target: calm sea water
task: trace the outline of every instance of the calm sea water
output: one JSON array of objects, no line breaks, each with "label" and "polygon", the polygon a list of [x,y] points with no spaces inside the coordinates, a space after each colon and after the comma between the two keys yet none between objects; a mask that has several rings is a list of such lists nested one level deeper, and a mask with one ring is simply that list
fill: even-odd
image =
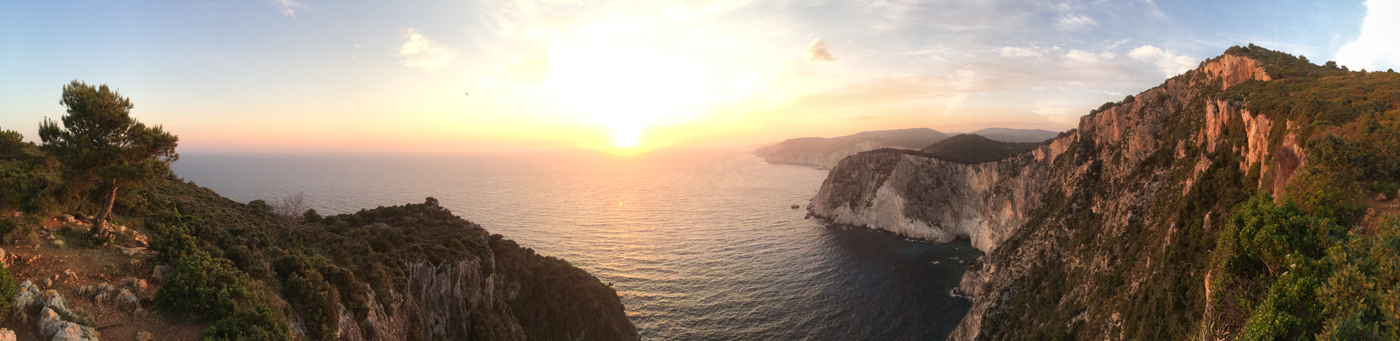
[{"label": "calm sea water", "polygon": [[968,300],[950,296],[965,268],[964,261],[979,254],[965,241],[940,246],[903,240],[893,235],[856,228],[828,227],[790,205],[805,204],[820,186],[827,172],[804,166],[768,164],[741,151],[691,152],[660,156],[619,157],[586,153],[544,153],[529,155],[304,155],[186,154],[173,166],[177,174],[237,201],[280,198],[302,191],[309,204],[323,214],[352,212],[364,208],[421,202],[431,195],[456,214],[547,255],[562,257],[617,288],[630,318],[648,340],[943,340],[971,306]]}]

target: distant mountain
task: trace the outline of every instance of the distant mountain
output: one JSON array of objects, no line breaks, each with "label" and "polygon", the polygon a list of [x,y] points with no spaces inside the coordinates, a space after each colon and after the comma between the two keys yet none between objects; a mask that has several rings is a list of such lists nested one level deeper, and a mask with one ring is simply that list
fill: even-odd
[{"label": "distant mountain", "polygon": [[1005,142],[1034,142],[1038,143],[1056,137],[1059,133],[1050,131],[1038,129],[1022,129],[1000,128],[987,128],[968,133],[978,135],[993,140]]},{"label": "distant mountain", "polygon": [[821,169],[829,169],[842,159],[860,152],[884,148],[919,149],[947,138],[947,135],[936,130],[925,128],[912,128],[908,129],[867,131],[845,136],[830,138],[809,137],[789,139],[775,145],[759,148],[754,151],[754,155],[765,158],[766,162],[811,165]]},{"label": "distant mountain", "polygon": [[923,148],[921,152],[938,159],[967,164],[981,163],[1001,160],[1032,149],[1041,144],[1037,142],[1003,142],[987,138],[977,134],[962,134],[953,136]]}]

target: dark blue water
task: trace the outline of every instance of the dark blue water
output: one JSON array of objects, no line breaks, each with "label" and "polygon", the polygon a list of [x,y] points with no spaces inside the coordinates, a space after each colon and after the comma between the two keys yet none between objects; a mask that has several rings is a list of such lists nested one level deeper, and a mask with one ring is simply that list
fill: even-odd
[{"label": "dark blue water", "polygon": [[741,151],[692,152],[624,157],[586,153],[556,153],[525,155],[300,155],[186,154],[173,166],[177,174],[237,201],[280,198],[302,191],[308,203],[323,214],[352,212],[362,208],[420,202],[431,195],[456,214],[545,254],[562,257],[617,288],[632,320],[647,340],[920,340],[945,338],[970,307],[970,301],[950,295],[965,268],[964,261],[979,254],[965,241],[941,246],[907,241],[893,235],[865,230],[826,226],[789,206],[806,203],[819,187],[827,172],[801,166],[768,164]]}]

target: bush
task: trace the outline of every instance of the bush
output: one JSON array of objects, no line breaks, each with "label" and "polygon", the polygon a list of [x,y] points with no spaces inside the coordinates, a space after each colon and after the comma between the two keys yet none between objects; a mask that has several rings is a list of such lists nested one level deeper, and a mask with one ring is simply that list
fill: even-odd
[{"label": "bush", "polygon": [[202,315],[211,321],[236,313],[239,309],[240,302],[251,302],[256,297],[245,274],[237,270],[229,260],[212,258],[207,252],[199,251],[182,258],[172,273],[167,276],[155,297],[155,307],[172,313]]},{"label": "bush", "polygon": [[0,267],[0,293],[5,293],[0,296],[0,316],[10,316],[16,298],[14,294],[18,292],[18,287],[15,279],[6,267]]},{"label": "bush", "polygon": [[292,340],[290,330],[286,322],[280,320],[275,310],[264,304],[260,304],[253,309],[238,312],[232,315],[224,317],[210,325],[202,334],[200,340],[266,340],[270,341],[281,340]]}]

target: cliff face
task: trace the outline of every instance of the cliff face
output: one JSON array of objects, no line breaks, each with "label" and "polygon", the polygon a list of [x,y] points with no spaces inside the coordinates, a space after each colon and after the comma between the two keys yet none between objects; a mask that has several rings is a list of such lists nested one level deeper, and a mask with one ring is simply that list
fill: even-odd
[{"label": "cliff face", "polygon": [[[1154,276],[1177,256],[1199,263],[1205,250],[1196,250],[1203,229],[1201,216],[1224,213],[1227,209],[1193,188],[1207,182],[1211,187],[1245,173],[1256,177],[1261,188],[1281,191],[1305,158],[1291,126],[1248,111],[1242,100],[1213,97],[1223,90],[1246,81],[1271,79],[1258,61],[1243,56],[1225,55],[1123,102],[1081,118],[1079,127],[1031,151],[1002,161],[966,165],[894,150],[865,152],[839,161],[809,205],[810,213],[837,223],[861,226],[939,242],[965,237],[988,254],[964,275],[961,291],[974,297],[975,304],[949,339],[1019,339],[1013,329],[1061,325],[1066,333],[1112,339],[1124,339],[1126,311],[1157,308],[1136,305],[1152,291],[1166,291]],[[1179,303],[1193,308],[1205,305],[1203,294],[1192,288],[1178,295]],[[1192,272],[1179,280],[1202,286],[1205,274]],[[1201,320],[1201,315],[1188,312],[1179,318]],[[1191,207],[1186,211],[1161,208],[1172,207]],[[1198,255],[1178,256],[1179,252],[1194,252]]]},{"label": "cliff face", "polygon": [[[374,290],[367,285],[365,301],[372,302],[366,318],[359,322],[341,305],[338,335],[341,340],[398,340],[413,339],[436,340],[528,340],[551,339],[574,340],[638,340],[639,336],[634,326],[627,320],[623,308],[615,295],[600,294],[570,285],[557,285],[543,277],[574,277],[573,281],[596,280],[582,270],[556,258],[540,256],[496,235],[489,243],[493,251],[491,258],[460,260],[436,265],[421,261],[408,264],[407,296],[391,290],[386,304],[376,303]],[[527,264],[553,263],[541,268]]]}]

